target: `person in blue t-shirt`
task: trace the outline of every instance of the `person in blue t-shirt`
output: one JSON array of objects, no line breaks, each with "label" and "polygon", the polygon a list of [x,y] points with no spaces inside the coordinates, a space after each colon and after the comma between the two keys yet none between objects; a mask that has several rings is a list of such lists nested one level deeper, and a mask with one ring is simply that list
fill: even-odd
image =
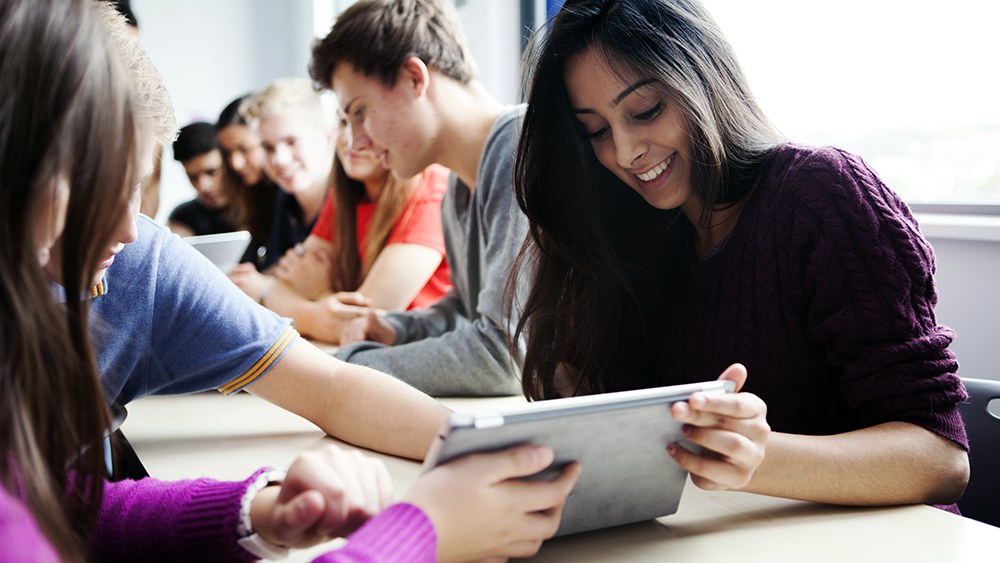
[{"label": "person in blue t-shirt", "polygon": [[[188,393],[216,389],[228,395],[244,389],[305,418],[337,438],[363,447],[421,460],[449,410],[431,398],[383,373],[338,361],[300,338],[289,322],[255,303],[196,251],[164,227],[139,214],[141,181],[130,194],[128,214],[120,221],[101,256],[94,281],[91,325],[102,383],[119,425],[129,401],[145,396]],[[163,82],[138,40],[130,41],[119,38],[117,47],[128,61],[144,123],[145,158],[151,163],[156,146],[175,138],[174,112]],[[60,241],[53,249],[52,265],[59,265],[62,246]],[[59,283],[62,273],[54,269],[48,272],[51,280]]]}]

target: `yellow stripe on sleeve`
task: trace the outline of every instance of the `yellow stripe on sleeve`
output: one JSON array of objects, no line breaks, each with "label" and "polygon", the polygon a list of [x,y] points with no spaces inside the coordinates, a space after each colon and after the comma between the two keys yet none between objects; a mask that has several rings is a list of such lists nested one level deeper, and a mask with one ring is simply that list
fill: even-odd
[{"label": "yellow stripe on sleeve", "polygon": [[252,381],[267,370],[282,353],[287,347],[298,335],[294,328],[288,327],[270,349],[247,371],[226,384],[217,389],[224,394],[228,395],[233,393]]},{"label": "yellow stripe on sleeve", "polygon": [[101,282],[93,286],[91,290],[91,298],[95,298],[106,294],[107,290],[106,286],[105,279],[102,278]]}]

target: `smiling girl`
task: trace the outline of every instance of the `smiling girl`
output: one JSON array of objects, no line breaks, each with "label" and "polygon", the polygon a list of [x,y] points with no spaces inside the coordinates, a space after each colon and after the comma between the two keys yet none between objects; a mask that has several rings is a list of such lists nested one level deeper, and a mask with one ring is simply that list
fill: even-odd
[{"label": "smiling girl", "polygon": [[384,151],[361,130],[353,135],[343,120],[337,130],[335,159],[331,178],[332,194],[324,203],[312,232],[304,243],[285,253],[275,270],[277,281],[257,275],[241,280],[241,287],[252,297],[267,294],[261,302],[274,311],[294,319],[297,329],[304,334],[324,342],[338,343],[342,329],[347,323],[368,311],[367,307],[395,311],[427,307],[442,297],[451,286],[441,222],[441,202],[446,190],[449,171],[440,165],[431,165],[412,178],[400,179],[387,169],[379,156]]},{"label": "smiling girl", "polygon": [[858,156],[832,147],[808,147],[786,142],[769,123],[753,96],[729,44],[709,14],[696,0],[567,0],[532,62],[527,112],[515,171],[515,196],[530,221],[530,235],[520,258],[520,270],[534,279],[517,331],[528,339],[522,386],[531,399],[606,392],[723,377],[742,383],[742,392],[719,398],[698,397],[674,407],[674,416],[685,423],[690,441],[706,449],[701,455],[672,443],[667,449],[699,485],[843,504],[954,503],[968,479],[967,440],[956,405],[965,395],[949,345],[954,333],[935,322],[934,255],[907,207]]}]

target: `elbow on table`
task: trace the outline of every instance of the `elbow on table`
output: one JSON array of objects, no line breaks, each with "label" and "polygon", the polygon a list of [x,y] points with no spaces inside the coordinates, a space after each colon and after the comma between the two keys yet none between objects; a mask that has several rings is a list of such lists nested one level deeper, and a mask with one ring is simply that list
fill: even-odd
[{"label": "elbow on table", "polygon": [[941,456],[940,462],[934,469],[934,478],[930,484],[924,502],[928,504],[951,504],[957,502],[962,495],[969,481],[970,475],[970,469],[968,453],[952,443],[947,455]]}]

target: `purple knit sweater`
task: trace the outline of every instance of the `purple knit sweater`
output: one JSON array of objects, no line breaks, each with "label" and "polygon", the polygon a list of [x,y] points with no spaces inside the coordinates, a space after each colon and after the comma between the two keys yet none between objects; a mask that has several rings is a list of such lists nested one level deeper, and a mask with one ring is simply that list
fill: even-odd
[{"label": "purple knit sweater", "polygon": [[[255,558],[237,545],[237,523],[240,500],[255,475],[243,482],[220,482],[207,479],[176,482],[164,482],[151,479],[106,483],[104,500],[92,539],[90,559],[100,561],[251,561]],[[409,504],[398,504],[392,506],[351,535],[345,547],[316,558],[320,562],[432,562],[436,560],[436,536],[431,522],[421,510]],[[55,553],[24,505],[0,487],[0,543],[3,561],[56,561]]]},{"label": "purple knit sweater", "polygon": [[917,424],[968,449],[964,425],[955,404],[967,396],[956,373],[959,364],[948,348],[953,332],[935,322],[934,255],[906,205],[858,157],[836,149],[784,145],[772,156],[725,244],[698,261],[689,250],[678,252],[668,293],[662,355],[666,384],[715,378],[728,365],[738,361],[747,367],[748,379],[744,390],[760,396],[768,406],[768,421],[774,431],[816,435],[840,433],[893,420]]}]

